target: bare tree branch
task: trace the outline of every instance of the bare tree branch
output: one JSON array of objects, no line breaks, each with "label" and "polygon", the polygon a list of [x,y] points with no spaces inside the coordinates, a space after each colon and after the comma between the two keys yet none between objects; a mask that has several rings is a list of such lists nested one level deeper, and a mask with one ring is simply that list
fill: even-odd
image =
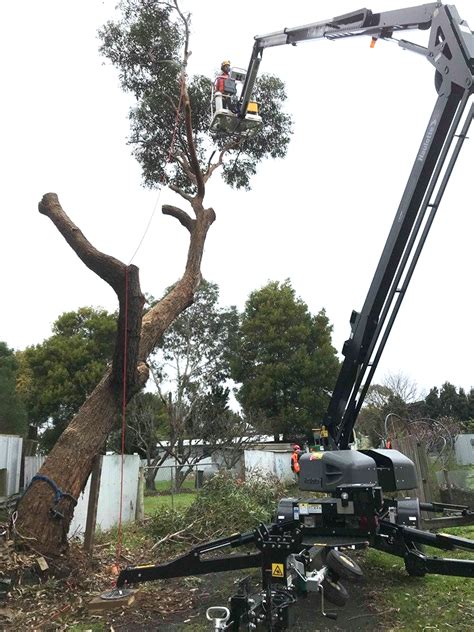
[{"label": "bare tree branch", "polygon": [[194,198],[191,195],[187,194],[181,189],[172,183],[169,183],[168,186],[171,190],[179,195],[192,204]]},{"label": "bare tree branch", "polygon": [[196,221],[191,218],[186,212],[179,208],[171,205],[163,205],[162,210],[163,214],[172,216],[176,218],[189,232],[192,232],[194,226]]},{"label": "bare tree branch", "polygon": [[69,218],[60,205],[57,194],[53,193],[46,193],[38,204],[38,208],[40,213],[47,216],[55,225],[67,242],[85,264],[91,270],[113,287],[113,288],[118,295],[123,293],[124,287],[125,271],[126,265],[113,257],[105,254],[97,250],[86,238],[82,232]]},{"label": "bare tree branch", "polygon": [[192,171],[186,156],[183,151],[176,153],[174,157],[176,161],[182,169],[187,178],[193,183],[196,184],[197,180],[193,172]]},{"label": "bare tree branch", "polygon": [[116,342],[112,366],[112,380],[115,388],[119,393],[123,380],[123,372],[126,365],[126,388],[129,398],[143,386],[137,373],[138,357],[142,315],[145,299],[140,289],[138,268],[133,265],[128,266],[115,258],[101,252],[91,245],[82,232],[70,219],[61,206],[56,193],[49,193],[44,195],[38,206],[40,212],[50,218],[68,243],[85,265],[111,286],[116,292],[119,302],[119,313]]},{"label": "bare tree branch", "polygon": [[223,160],[227,152],[238,148],[242,141],[237,139],[235,139],[226,144],[220,152],[218,160],[214,163],[209,165],[203,177],[205,183],[207,182],[217,168],[223,165]]}]

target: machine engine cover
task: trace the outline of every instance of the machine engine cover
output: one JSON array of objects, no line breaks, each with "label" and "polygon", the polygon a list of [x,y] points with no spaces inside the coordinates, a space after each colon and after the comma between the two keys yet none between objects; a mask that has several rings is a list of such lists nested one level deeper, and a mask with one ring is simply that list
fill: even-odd
[{"label": "machine engine cover", "polygon": [[[371,537],[377,532],[378,516],[384,505],[382,490],[379,486],[355,484],[338,487],[335,491],[334,497],[302,498],[283,498],[278,505],[276,519],[278,523],[294,520],[299,521],[303,527],[303,538],[318,538],[318,542],[334,543],[334,539],[353,537]],[[397,516],[396,510],[393,514],[393,522]],[[414,513],[410,508],[410,515]]]},{"label": "machine engine cover", "polygon": [[377,468],[379,484],[385,492],[415,489],[418,485],[416,471],[414,463],[407,457],[399,451],[391,449],[371,449],[360,451],[374,460]]},{"label": "machine engine cover", "polygon": [[299,486],[300,490],[331,492],[341,485],[378,485],[377,467],[374,459],[367,455],[353,450],[341,450],[339,451],[325,451],[302,454],[299,460],[300,467]]}]

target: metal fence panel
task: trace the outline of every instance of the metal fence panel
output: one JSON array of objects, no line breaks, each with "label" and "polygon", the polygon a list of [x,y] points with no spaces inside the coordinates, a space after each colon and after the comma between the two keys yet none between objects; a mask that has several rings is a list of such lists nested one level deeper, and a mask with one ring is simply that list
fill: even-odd
[{"label": "metal fence panel", "polygon": [[0,435],[0,469],[6,469],[5,496],[8,497],[19,492],[21,466],[22,448],[23,439],[19,436],[13,435]]}]

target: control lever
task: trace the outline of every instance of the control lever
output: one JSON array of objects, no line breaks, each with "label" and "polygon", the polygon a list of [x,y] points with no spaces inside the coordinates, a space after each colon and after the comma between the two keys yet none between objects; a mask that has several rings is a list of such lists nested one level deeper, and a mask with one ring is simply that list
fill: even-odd
[{"label": "control lever", "polygon": [[226,607],[215,606],[207,609],[206,613],[206,617],[209,621],[213,622],[213,631],[218,632],[226,629],[226,624],[230,617],[230,610]]}]

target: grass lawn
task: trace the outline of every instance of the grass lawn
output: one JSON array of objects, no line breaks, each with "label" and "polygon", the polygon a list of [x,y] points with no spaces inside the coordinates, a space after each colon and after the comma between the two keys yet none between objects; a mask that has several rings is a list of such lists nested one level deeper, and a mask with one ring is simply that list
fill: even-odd
[{"label": "grass lawn", "polygon": [[[155,488],[157,492],[164,493],[171,493],[171,481],[155,481]],[[195,491],[195,482],[193,477],[188,477],[182,485],[181,489],[188,491]]]},{"label": "grass lawn", "polygon": [[193,501],[196,495],[194,478],[189,478],[183,482],[181,493],[171,494],[171,485],[170,481],[155,481],[156,494],[145,495],[144,500],[144,510],[146,515],[152,515],[163,508],[168,508],[180,510],[188,507]]},{"label": "grass lawn", "polygon": [[[414,631],[419,630],[443,630],[470,631],[474,629],[474,581],[468,578],[431,575],[420,578],[408,576],[400,559],[370,548],[363,562],[369,589],[387,624],[386,630]],[[426,554],[455,558],[474,559],[474,552],[462,551],[441,551],[426,547]],[[449,533],[470,539],[474,539],[474,526],[446,529]]]},{"label": "grass lawn", "polygon": [[153,515],[158,511],[163,508],[185,509],[192,503],[195,498],[196,494],[195,492],[185,492],[173,495],[169,494],[161,495],[153,495],[145,496],[144,501],[144,511],[146,515]]}]

